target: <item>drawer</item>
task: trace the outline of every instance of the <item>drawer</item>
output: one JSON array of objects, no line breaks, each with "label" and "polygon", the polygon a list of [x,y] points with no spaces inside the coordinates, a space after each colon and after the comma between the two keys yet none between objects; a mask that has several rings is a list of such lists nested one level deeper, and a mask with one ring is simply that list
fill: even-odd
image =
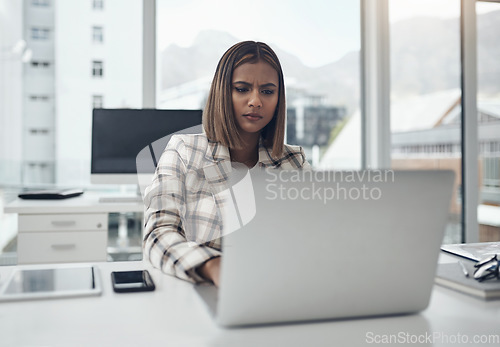
[{"label": "drawer", "polygon": [[98,262],[107,260],[107,232],[101,231],[59,232],[36,232],[34,233],[26,232],[18,234],[18,243],[17,247],[18,259],[18,264],[58,263],[59,262]]},{"label": "drawer", "polygon": [[19,232],[31,231],[66,231],[101,230],[106,231],[108,228],[108,213],[100,213],[98,214],[31,214],[19,215],[18,226]]}]

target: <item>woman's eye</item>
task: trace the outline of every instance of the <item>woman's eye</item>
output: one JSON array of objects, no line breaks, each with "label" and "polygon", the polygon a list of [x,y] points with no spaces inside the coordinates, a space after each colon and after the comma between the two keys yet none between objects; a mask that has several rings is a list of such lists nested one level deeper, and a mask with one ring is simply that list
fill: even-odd
[{"label": "woman's eye", "polygon": [[263,94],[267,94],[269,95],[274,94],[274,90],[263,90],[262,92]]},{"label": "woman's eye", "polygon": [[245,92],[249,90],[247,88],[243,88],[235,87],[235,90],[238,92],[242,92],[240,93]]}]

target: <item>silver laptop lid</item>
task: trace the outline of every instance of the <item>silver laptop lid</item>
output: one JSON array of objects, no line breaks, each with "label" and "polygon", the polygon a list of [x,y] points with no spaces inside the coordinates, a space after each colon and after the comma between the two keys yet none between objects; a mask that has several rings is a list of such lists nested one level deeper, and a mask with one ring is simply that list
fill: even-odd
[{"label": "silver laptop lid", "polygon": [[454,178],[453,171],[387,171],[338,172],[272,171],[251,172],[251,187],[245,187],[245,197],[235,188],[233,199],[242,215],[250,209],[243,201],[252,201],[247,192],[253,190],[255,201],[255,212],[253,218],[246,213],[246,225],[224,236],[220,287],[216,321],[223,326],[242,325],[380,315],[415,312],[427,308],[433,283],[439,250],[447,220]]}]

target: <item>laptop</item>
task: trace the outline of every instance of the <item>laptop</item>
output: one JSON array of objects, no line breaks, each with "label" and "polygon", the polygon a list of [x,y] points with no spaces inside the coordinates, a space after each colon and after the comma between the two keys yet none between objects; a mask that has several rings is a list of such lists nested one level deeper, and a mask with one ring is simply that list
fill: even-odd
[{"label": "laptop", "polygon": [[341,172],[267,171],[250,172],[255,201],[255,214],[251,220],[238,229],[224,236],[220,287],[201,285],[194,286],[213,314],[218,325],[226,327],[415,313],[425,309],[429,304],[440,248],[448,218],[454,180],[454,171],[382,171]]}]

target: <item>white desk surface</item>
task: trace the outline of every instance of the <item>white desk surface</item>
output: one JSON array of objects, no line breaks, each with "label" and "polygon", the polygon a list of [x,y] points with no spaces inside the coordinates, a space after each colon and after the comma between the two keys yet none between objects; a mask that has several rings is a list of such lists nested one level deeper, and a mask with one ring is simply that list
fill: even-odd
[{"label": "white desk surface", "polygon": [[92,192],[86,192],[80,196],[66,199],[44,200],[27,200],[17,199],[6,205],[4,209],[4,213],[37,214],[48,214],[71,213],[99,213],[122,212],[143,212],[144,206],[142,202],[99,202],[100,197],[108,196],[112,197],[121,196],[117,193],[111,193],[103,194]]},{"label": "white desk surface", "polygon": [[[103,296],[95,297],[0,303],[0,346],[218,346],[244,347],[249,346],[308,346],[358,346],[375,345],[376,340],[391,335],[402,336],[408,340],[435,336],[433,340],[422,341],[424,346],[499,346],[494,343],[473,343],[472,339],[478,337],[486,338],[490,335],[500,336],[500,301],[488,302],[437,286],[434,287],[429,308],[419,314],[381,318],[342,320],[233,329],[223,329],[216,326],[204,304],[194,291],[193,285],[151,269],[148,264],[140,262],[123,262],[119,263],[98,263],[103,284]],[[110,271],[117,270],[142,269],[149,268],[157,286],[155,292],[116,294],[111,290]],[[0,267],[0,283],[14,267]],[[461,341],[468,339],[470,343],[455,343]],[[400,341],[392,346],[403,345]]]}]

